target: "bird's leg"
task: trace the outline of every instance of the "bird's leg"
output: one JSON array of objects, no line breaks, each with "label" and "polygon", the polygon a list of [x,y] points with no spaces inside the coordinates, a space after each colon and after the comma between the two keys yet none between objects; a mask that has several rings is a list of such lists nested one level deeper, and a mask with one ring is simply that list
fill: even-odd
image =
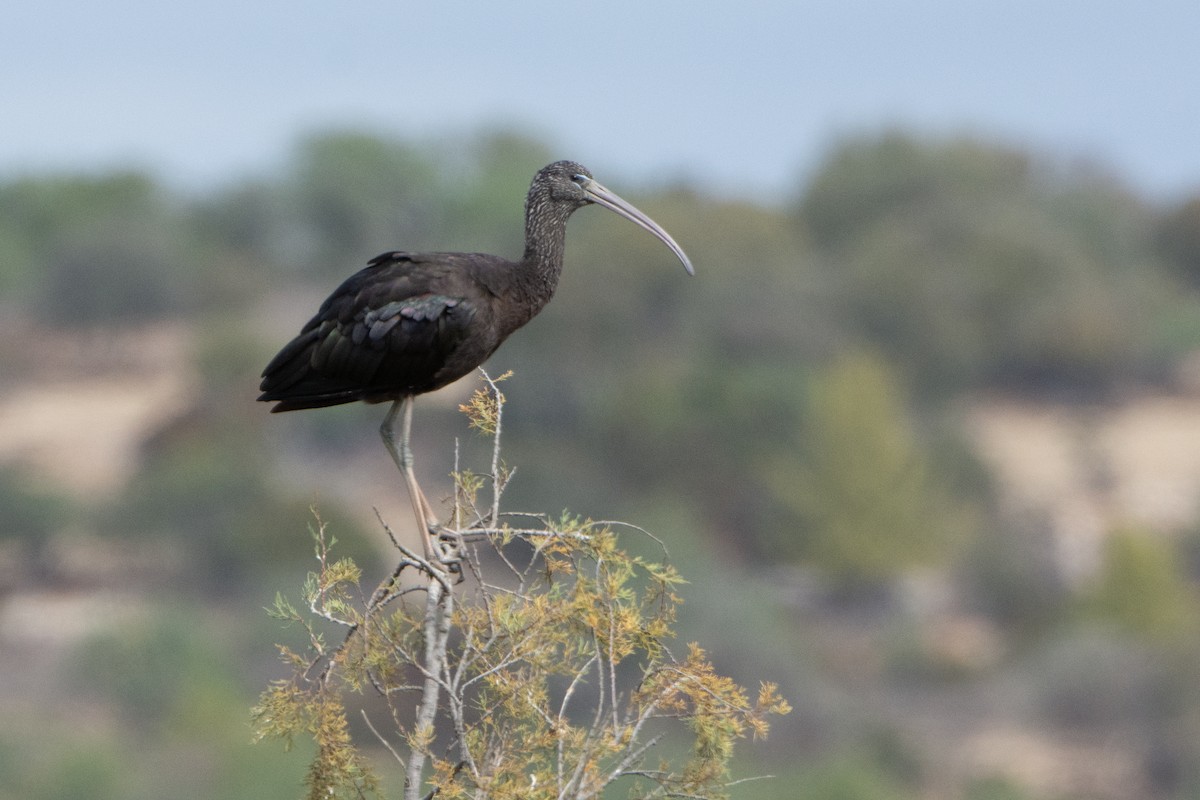
[{"label": "bird's leg", "polygon": [[[447,548],[444,553],[439,541],[441,526],[417,482],[413,466],[413,459],[410,441],[413,401],[411,395],[395,400],[380,426],[381,437],[391,456],[405,479],[427,559],[434,564],[445,564],[457,561],[456,547]],[[395,425],[396,417],[402,413],[401,434],[397,444]]]}]

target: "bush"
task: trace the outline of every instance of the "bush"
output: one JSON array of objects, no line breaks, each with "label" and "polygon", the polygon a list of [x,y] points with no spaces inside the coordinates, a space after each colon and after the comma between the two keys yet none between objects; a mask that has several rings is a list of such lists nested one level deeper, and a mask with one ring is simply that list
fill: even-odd
[{"label": "bush", "polygon": [[[752,694],[718,673],[695,642],[675,655],[671,641],[681,577],[664,561],[632,556],[621,547],[613,524],[527,514],[501,515],[500,496],[510,471],[499,458],[501,395],[489,379],[490,392],[478,392],[466,409],[474,426],[494,436],[493,469],[488,478],[463,470],[457,476],[456,508],[436,545],[442,553],[419,555],[393,540],[398,562],[390,577],[369,593],[360,586],[361,572],[351,559],[333,557],[322,530],[315,531],[320,568],[305,581],[303,613],[281,595],[271,614],[308,634],[304,652],[280,648],[292,675],[271,685],[254,712],[260,737],[311,738],[318,749],[308,775],[309,798],[360,797],[378,792],[378,781],[355,742],[344,703],[346,693],[372,690],[382,706],[376,715],[388,734],[367,719],[370,730],[404,766],[406,800],[435,795],[449,799],[599,798],[612,784],[639,796],[705,796],[723,790],[735,739],[767,734],[767,716],[790,710],[770,683]],[[689,753],[673,759],[669,744],[681,740],[690,743]],[[664,746],[652,762],[648,751],[661,741]]]},{"label": "bush", "polygon": [[1105,544],[1103,569],[1084,598],[1085,610],[1092,615],[1114,624],[1133,635],[1160,642],[1188,643],[1194,640],[1200,615],[1200,598],[1181,567],[1181,561],[1171,541],[1161,534],[1135,529],[1123,529],[1110,534]]},{"label": "bush", "polygon": [[932,468],[902,404],[899,386],[883,361],[872,355],[858,354],[841,359],[815,378],[801,425],[794,457],[778,460],[766,478],[776,503],[790,515],[789,522],[776,527],[764,549],[782,558],[809,560],[837,577],[847,586],[872,584],[895,576],[912,566],[943,562],[952,554],[952,544],[963,536],[962,521],[939,490]]}]

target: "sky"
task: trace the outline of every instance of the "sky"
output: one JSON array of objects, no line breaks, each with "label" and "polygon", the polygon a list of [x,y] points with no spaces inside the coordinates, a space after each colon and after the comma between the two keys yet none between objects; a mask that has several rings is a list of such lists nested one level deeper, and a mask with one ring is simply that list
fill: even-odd
[{"label": "sky", "polygon": [[943,137],[965,133],[1027,148],[1057,160],[1093,162],[1152,197],[1168,200],[1200,190],[1200,1],[963,0],[771,0],[718,3],[643,0],[442,2],[220,0],[177,5],[156,0],[41,0],[9,5],[0,35],[0,177],[67,169],[146,168],[174,183],[204,187],[271,170],[304,133],[349,127],[426,141],[466,135],[498,125],[545,141],[562,157],[584,162],[603,180],[685,180],[716,192],[778,198],[792,195],[840,137],[896,127]]}]

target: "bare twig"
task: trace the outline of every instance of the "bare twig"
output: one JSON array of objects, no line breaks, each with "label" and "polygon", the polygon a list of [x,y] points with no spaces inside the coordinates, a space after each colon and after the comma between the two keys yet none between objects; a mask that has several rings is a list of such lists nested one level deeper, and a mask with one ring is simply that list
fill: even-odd
[{"label": "bare twig", "polygon": [[406,769],[406,763],[404,759],[395,749],[392,745],[375,727],[365,709],[361,713],[362,718],[372,733],[377,739],[391,754],[402,767]]}]

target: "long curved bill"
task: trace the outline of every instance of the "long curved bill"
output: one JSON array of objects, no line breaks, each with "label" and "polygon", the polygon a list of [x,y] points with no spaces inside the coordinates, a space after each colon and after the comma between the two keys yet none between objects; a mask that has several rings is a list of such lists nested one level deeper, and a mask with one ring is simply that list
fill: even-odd
[{"label": "long curved bill", "polygon": [[668,246],[678,257],[689,275],[694,275],[694,269],[689,259],[682,249],[665,230],[637,208],[593,179],[589,179],[584,185],[585,192],[591,201],[620,215],[653,234]]}]

